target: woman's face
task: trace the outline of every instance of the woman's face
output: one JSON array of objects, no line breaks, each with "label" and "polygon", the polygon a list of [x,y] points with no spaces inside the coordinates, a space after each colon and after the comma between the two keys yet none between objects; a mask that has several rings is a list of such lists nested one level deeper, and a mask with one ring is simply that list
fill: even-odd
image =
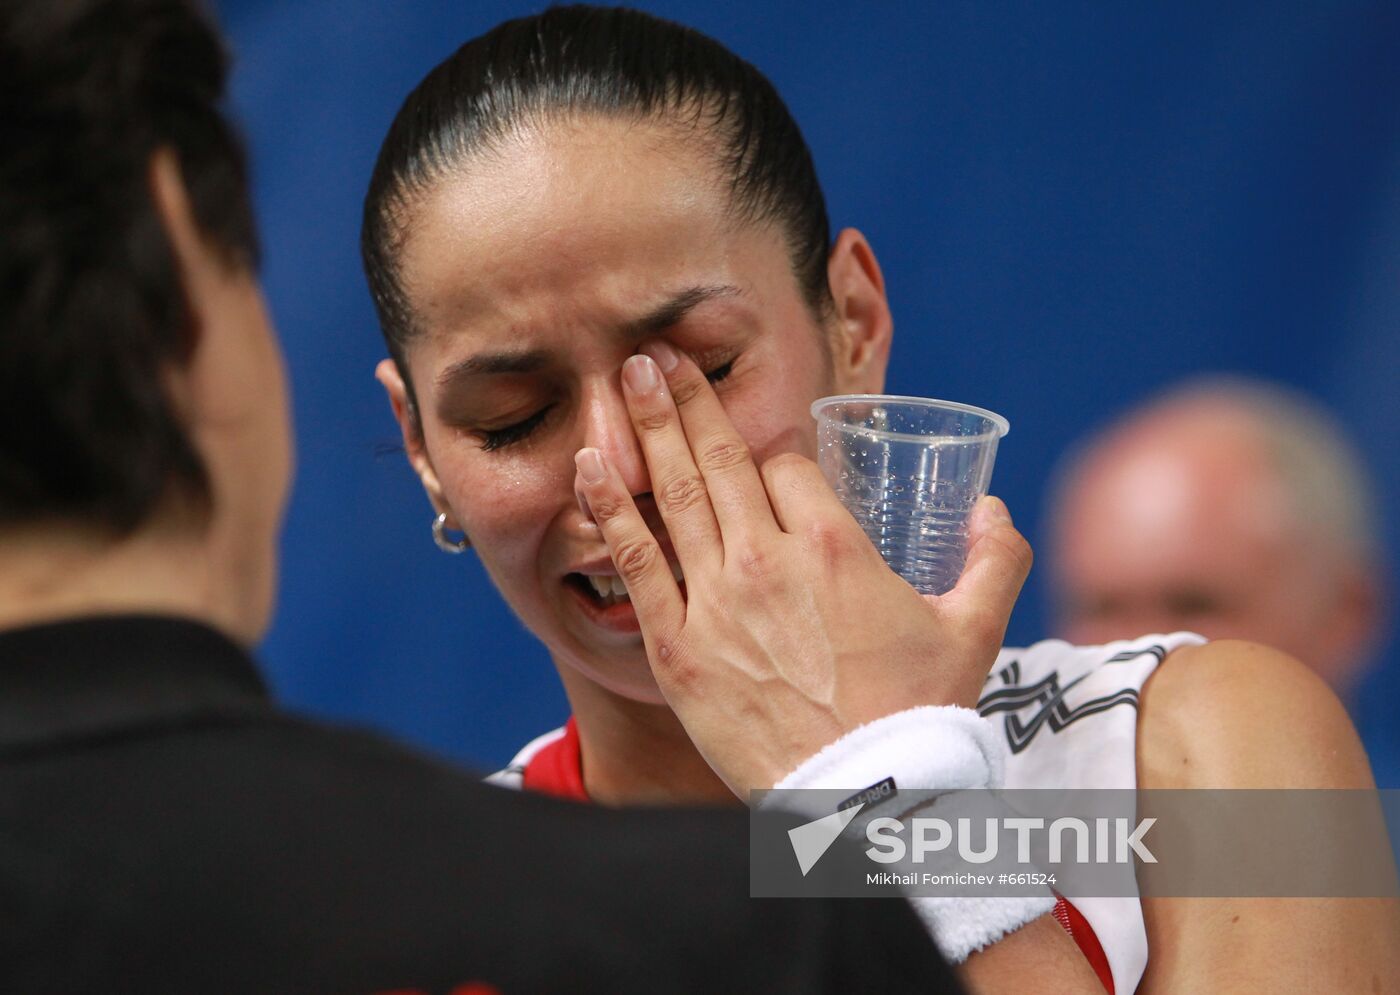
[{"label": "woman's face", "polygon": [[[878,389],[879,382],[850,377],[839,314],[823,329],[801,296],[781,233],[772,227],[733,223],[725,195],[699,148],[661,125],[590,119],[520,136],[492,153],[476,156],[413,202],[399,272],[419,329],[405,356],[421,419],[421,439],[408,435],[410,455],[438,509],[465,531],[493,580],[518,616],[549,648],[556,662],[633,701],[660,702],[630,603],[614,594],[615,574],[604,541],[576,498],[573,455],[583,446],[599,447],[620,471],[674,564],[621,393],[620,366],[648,337],[662,337],[689,354],[708,372],[727,411],[758,461],[786,450],[815,455],[810,401],[836,389]],[[403,421],[403,394],[391,367],[380,371]]]}]

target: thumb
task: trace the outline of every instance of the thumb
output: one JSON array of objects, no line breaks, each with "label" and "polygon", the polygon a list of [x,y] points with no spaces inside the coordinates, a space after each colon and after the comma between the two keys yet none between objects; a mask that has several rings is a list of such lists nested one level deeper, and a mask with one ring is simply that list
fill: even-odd
[{"label": "thumb", "polygon": [[1007,620],[1032,566],[1033,554],[1028,542],[1015,527],[1007,507],[999,498],[988,496],[980,500],[970,517],[967,562],[957,585],[942,598],[943,602],[964,602],[979,605],[982,611],[997,612]]}]

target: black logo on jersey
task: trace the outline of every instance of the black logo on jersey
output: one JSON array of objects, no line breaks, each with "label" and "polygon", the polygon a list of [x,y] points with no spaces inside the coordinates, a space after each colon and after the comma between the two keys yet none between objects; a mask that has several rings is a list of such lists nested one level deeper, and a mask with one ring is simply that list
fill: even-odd
[{"label": "black logo on jersey", "polygon": [[[1127,688],[1071,706],[1065,702],[1065,695],[1089,675],[1082,675],[1061,687],[1058,671],[1053,671],[1036,683],[1023,686],[1019,660],[1013,660],[987,679],[989,684],[998,679],[1004,685],[984,694],[978,704],[978,712],[985,717],[1000,712],[1008,713],[1003,725],[1011,751],[1015,755],[1027,748],[1041,728],[1048,728],[1054,734],[1079,720],[1120,705],[1138,708],[1139,696],[1137,689]],[[1146,655],[1156,656],[1160,664],[1167,652],[1160,644],[1144,648],[1120,653],[1105,661],[1105,665],[1125,662]],[[1026,719],[1020,713],[1028,709],[1035,709]]]}]

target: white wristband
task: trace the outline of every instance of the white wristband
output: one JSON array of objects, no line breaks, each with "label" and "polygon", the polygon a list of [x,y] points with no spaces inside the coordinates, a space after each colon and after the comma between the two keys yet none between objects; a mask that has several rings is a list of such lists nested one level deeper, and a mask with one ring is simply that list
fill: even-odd
[{"label": "white wristband", "polygon": [[[1004,765],[993,726],[971,709],[954,706],[925,706],[891,714],[855,729],[822,749],[775,785],[775,790],[798,789],[859,789],[891,777],[902,787],[947,791],[1000,786]],[[774,796],[768,795],[761,807],[767,807]]]},{"label": "white wristband", "polygon": [[[800,797],[776,793],[796,789],[834,789],[857,792],[889,781],[902,814],[910,816],[944,792],[1001,787],[1004,767],[1003,755],[993,726],[973,710],[955,706],[927,706],[895,713],[853,730],[812,756],[784,778],[758,803],[761,809],[789,808],[810,819],[829,813],[807,810]],[[1025,897],[960,897],[910,898],[913,905],[944,956],[954,964],[1053,909],[1056,899],[1047,887],[1043,894]],[[851,827],[863,825],[869,818],[863,818]]]},{"label": "white wristband", "polygon": [[960,964],[972,953],[985,948],[1032,921],[1052,911],[1058,900],[1047,886],[1043,894],[1011,897],[911,897],[910,901],[943,955],[951,963]]}]

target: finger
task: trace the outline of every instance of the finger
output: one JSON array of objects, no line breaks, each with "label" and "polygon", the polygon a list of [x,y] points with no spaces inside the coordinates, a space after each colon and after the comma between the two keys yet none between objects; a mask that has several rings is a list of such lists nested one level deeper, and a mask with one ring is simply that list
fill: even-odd
[{"label": "finger", "polygon": [[1013,607],[1032,565],[1033,555],[1029,542],[1016,530],[1005,504],[998,498],[989,496],[981,499],[974,510],[969,523],[969,548],[965,568],[956,586],[938,600],[941,607],[961,611],[975,611],[989,629],[996,629],[995,636],[998,641],[1002,638]]},{"label": "finger", "polygon": [[706,376],[692,360],[665,342],[656,340],[643,345],[643,350],[654,359],[666,378],[696,465],[705,482],[721,533],[726,543],[737,543],[754,534],[774,530],[775,522],[764,485],[747,444],[733,424]]},{"label": "finger", "polygon": [[629,597],[637,614],[648,649],[673,642],[684,625],[685,603],[660,546],[646,524],[622,479],[597,449],[585,448],[576,453],[575,460],[581,489],[608,547],[609,553],[628,591]]},{"label": "finger", "polygon": [[633,355],[624,363],[622,379],[628,411],[648,468],[654,498],[684,572],[688,574],[708,563],[723,560],[721,535],[704,479],[695,463],[670,391],[655,361],[644,355]]},{"label": "finger", "polygon": [[759,470],[774,514],[784,532],[796,534],[813,527],[850,525],[851,529],[860,530],[849,512],[842,504],[816,463],[796,453],[783,453],[766,460]]}]

